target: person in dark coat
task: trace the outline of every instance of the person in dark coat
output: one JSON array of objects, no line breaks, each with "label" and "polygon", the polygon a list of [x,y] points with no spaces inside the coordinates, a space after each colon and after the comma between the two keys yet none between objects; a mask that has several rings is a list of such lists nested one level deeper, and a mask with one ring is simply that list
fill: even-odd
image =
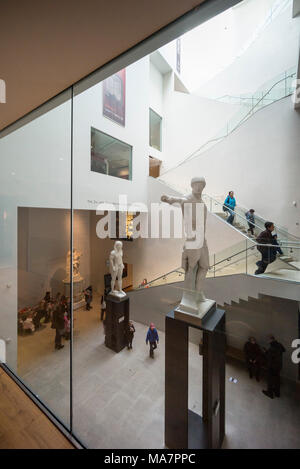
[{"label": "person in dark coat", "polygon": [[33,323],[35,327],[36,330],[39,329],[41,325],[40,322],[43,317],[46,317],[46,305],[44,300],[42,300],[39,304],[38,308],[33,318]]},{"label": "person in dark coat", "polygon": [[272,398],[272,400],[274,396],[280,397],[280,374],[282,367],[282,358],[283,354],[286,350],[282,344],[275,340],[276,339],[271,335],[270,340],[269,349],[265,351],[267,370],[267,390],[262,391],[266,396]]},{"label": "person in dark coat", "polygon": [[60,349],[64,347],[65,346],[61,344],[61,339],[65,332],[65,322],[64,318],[65,310],[64,304],[60,303],[56,308],[53,313],[53,321],[52,328],[56,329],[55,342],[55,349]]},{"label": "person in dark coat", "polygon": [[244,352],[246,360],[246,364],[249,372],[249,376],[252,380],[253,375],[255,375],[257,381],[261,380],[260,379],[262,359],[262,351],[260,347],[257,343],[255,337],[249,337],[248,341],[244,344]]},{"label": "person in dark coat", "polygon": [[47,291],[44,297],[44,300],[47,305],[51,300],[50,291]]},{"label": "person in dark coat", "polygon": [[146,340],[146,344],[150,343],[150,351],[149,353],[151,358],[154,358],[154,351],[157,347],[158,341],[159,343],[159,338],[157,330],[155,327],[154,323],[151,323],[147,333]]},{"label": "person in dark coat", "polygon": [[134,325],[133,325],[132,321],[129,321],[125,331],[125,334],[126,342],[128,350],[131,349],[132,349],[132,342],[134,337],[135,329]]},{"label": "person in dark coat", "polygon": [[254,215],[255,211],[254,209],[250,209],[249,211],[245,213],[246,218],[248,223],[248,228],[249,226],[248,232],[249,232],[253,235],[254,235],[255,221],[255,217]]},{"label": "person in dark coat", "polygon": [[273,234],[273,243],[276,247],[275,246],[274,251],[280,255],[283,255],[283,252],[280,247],[278,243],[277,237],[276,233],[274,236]]},{"label": "person in dark coat", "polygon": [[92,309],[91,305],[92,297],[92,292],[91,287],[89,287],[85,289],[84,293],[86,305],[86,310],[88,310]]},{"label": "person in dark coat", "polygon": [[262,258],[260,262],[259,260],[256,264],[259,268],[255,271],[255,275],[258,275],[264,273],[266,269],[269,264],[275,261],[277,252],[277,249],[270,246],[260,246],[263,244],[270,244],[268,245],[274,244],[274,238],[272,232],[274,229],[274,224],[271,222],[265,222],[265,230],[260,233],[256,240],[256,242],[261,245],[256,247],[261,254]]}]

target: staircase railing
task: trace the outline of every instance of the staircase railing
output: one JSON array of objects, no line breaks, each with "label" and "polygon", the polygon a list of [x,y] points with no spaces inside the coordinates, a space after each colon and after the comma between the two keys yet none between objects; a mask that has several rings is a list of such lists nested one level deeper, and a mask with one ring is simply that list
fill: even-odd
[{"label": "staircase railing", "polygon": [[278,76],[263,86],[264,90],[261,89],[251,96],[251,103],[249,107],[242,106],[242,109],[231,119],[227,122],[226,126],[219,131],[215,136],[204,143],[196,150],[186,157],[177,165],[161,173],[162,176],[191,160],[197,157],[212,146],[225,138],[239,127],[255,113],[262,108],[294,93],[295,87],[295,80],[297,72],[297,66],[295,65]]},{"label": "staircase railing", "polygon": [[[257,264],[261,259],[261,254],[257,248],[259,247],[268,248],[268,253],[267,258],[269,263],[264,276],[269,276],[273,278],[300,283],[300,246],[289,245],[285,247],[291,250],[293,258],[282,255],[278,252],[274,261],[270,262],[273,258],[275,254],[275,249],[282,248],[279,242],[279,246],[271,244],[259,244],[251,240],[245,240],[225,250],[210,256],[210,265],[207,278],[220,276],[241,274],[254,275],[258,268]],[[184,281],[184,272],[183,268],[179,267],[171,271],[152,280],[144,285],[140,285],[139,288],[146,288]]]},{"label": "staircase railing", "polygon": [[[300,247],[300,239],[297,237],[289,233],[288,231],[276,224],[275,225],[275,233],[272,234],[277,234],[278,240],[282,243],[297,244],[298,242]],[[210,196],[204,193],[202,197],[209,211],[213,213],[223,213],[223,208],[224,202]],[[234,213],[235,216],[234,223],[237,224],[247,232],[249,228],[248,221],[245,215],[248,210],[245,208],[240,206],[236,206]],[[264,224],[267,221],[255,213],[254,232],[256,238],[261,232],[265,230]]]}]

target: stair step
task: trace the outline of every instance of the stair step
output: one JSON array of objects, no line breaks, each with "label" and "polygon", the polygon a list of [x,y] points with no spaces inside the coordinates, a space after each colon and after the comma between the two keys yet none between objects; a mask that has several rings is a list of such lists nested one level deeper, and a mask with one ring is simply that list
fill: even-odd
[{"label": "stair step", "polygon": [[300,261],[290,261],[289,263],[293,266],[300,270]]},{"label": "stair step", "polygon": [[284,255],[279,257],[282,261],[291,263],[292,265],[293,259],[291,256],[286,256]]},{"label": "stair step", "polygon": [[249,296],[248,299],[249,302],[255,302],[260,301],[260,298],[257,298]]}]

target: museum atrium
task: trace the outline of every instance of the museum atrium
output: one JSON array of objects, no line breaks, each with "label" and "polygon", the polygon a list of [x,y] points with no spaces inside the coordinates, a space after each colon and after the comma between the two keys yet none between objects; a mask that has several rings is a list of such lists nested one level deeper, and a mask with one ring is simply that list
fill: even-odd
[{"label": "museum atrium", "polygon": [[[300,448],[300,287],[300,194],[299,183],[300,165],[299,64],[300,2],[296,0],[245,0],[201,22],[201,7],[197,21],[157,47],[150,45],[88,75],[0,132],[0,280],[0,359],[2,366],[68,435],[85,448]],[[194,200],[184,196],[200,189],[201,221],[197,228],[205,237],[200,248],[189,254],[182,222],[182,201]],[[281,348],[278,371],[270,378],[271,349],[275,342]],[[267,248],[263,246],[269,221],[275,225]],[[250,359],[246,348],[254,343],[255,337],[257,355]],[[228,193],[235,206],[227,208]],[[150,341],[155,328],[159,336]]]}]

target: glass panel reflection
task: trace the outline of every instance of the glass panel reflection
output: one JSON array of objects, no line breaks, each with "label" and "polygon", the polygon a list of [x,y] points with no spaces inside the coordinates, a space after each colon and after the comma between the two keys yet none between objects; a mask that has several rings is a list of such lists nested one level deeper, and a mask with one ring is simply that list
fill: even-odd
[{"label": "glass panel reflection", "polygon": [[132,147],[129,145],[121,141],[94,128],[91,128],[91,170],[95,172],[130,180],[132,179],[131,169],[132,151]]}]

